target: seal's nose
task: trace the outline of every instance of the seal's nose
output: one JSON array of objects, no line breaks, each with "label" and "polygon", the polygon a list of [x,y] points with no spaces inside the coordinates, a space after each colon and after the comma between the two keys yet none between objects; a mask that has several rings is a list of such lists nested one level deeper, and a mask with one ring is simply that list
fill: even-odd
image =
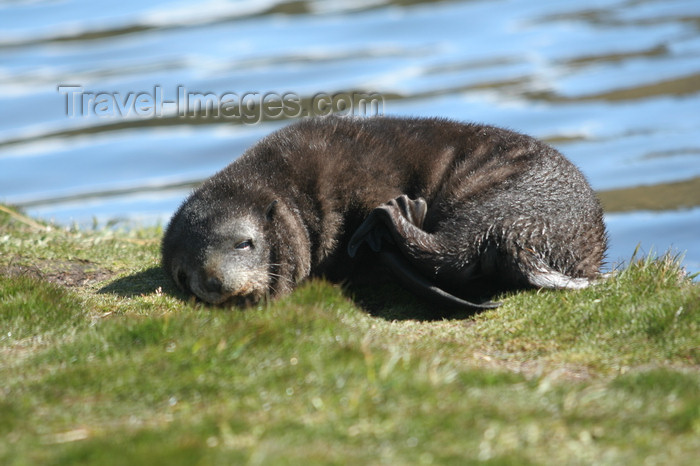
[{"label": "seal's nose", "polygon": [[219,294],[222,290],[222,283],[220,279],[214,276],[209,276],[204,282],[204,288],[207,292],[211,293],[215,293]]}]

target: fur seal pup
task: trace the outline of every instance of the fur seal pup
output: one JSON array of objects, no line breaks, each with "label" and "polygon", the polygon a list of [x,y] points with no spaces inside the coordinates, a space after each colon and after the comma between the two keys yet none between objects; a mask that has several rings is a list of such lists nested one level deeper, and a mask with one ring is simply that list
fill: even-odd
[{"label": "fur seal pup", "polygon": [[476,304],[466,298],[517,288],[583,288],[598,276],[607,244],[602,209],[595,195],[579,170],[556,150],[537,139],[497,127],[438,119],[376,117],[372,118],[328,117],[301,120],[264,138],[235,161],[203,183],[179,208],[168,225],[162,244],[162,263],[167,273],[180,288],[209,303],[254,303],[265,297],[283,296],[308,276],[324,276],[336,281],[371,272],[381,260],[410,290],[439,302],[467,307],[495,307],[494,303]]}]

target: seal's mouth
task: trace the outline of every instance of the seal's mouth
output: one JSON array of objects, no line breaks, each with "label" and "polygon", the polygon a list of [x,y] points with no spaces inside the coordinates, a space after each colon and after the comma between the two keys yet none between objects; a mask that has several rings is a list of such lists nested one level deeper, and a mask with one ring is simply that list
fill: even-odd
[{"label": "seal's mouth", "polygon": [[195,295],[199,300],[215,306],[232,307],[249,307],[253,306],[262,300],[265,295],[255,288],[253,283],[245,283],[241,286],[232,287],[231,284],[224,282],[216,276],[208,276],[201,274],[195,274],[183,280],[183,274],[179,274],[177,281],[180,286],[185,292]]},{"label": "seal's mouth", "polygon": [[270,284],[267,274],[258,269],[224,269],[209,267],[201,267],[197,269],[191,270],[181,264],[173,264],[171,271],[171,276],[176,285],[184,292],[189,295],[194,295],[198,300],[215,306],[244,308],[254,306],[264,299],[269,294],[267,291]]},{"label": "seal's mouth", "polygon": [[261,302],[261,299],[255,297],[251,295],[244,296],[233,296],[219,305],[224,306],[230,306],[240,308],[249,308],[253,307]]},{"label": "seal's mouth", "polygon": [[202,295],[197,293],[193,293],[198,299],[214,306],[221,307],[225,307],[248,308],[253,307],[261,302],[261,298],[254,294],[234,295],[222,295],[214,296],[211,294],[206,294]]}]

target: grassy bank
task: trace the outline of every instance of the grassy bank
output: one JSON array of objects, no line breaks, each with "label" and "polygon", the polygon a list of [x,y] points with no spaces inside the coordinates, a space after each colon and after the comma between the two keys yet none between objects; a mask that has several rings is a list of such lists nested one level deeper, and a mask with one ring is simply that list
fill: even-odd
[{"label": "grassy bank", "polygon": [[347,291],[324,282],[312,281],[284,300],[245,311],[209,308],[177,295],[158,267],[159,229],[123,232],[67,230],[44,225],[5,209],[0,219],[0,464],[393,464],[582,464],[693,464],[700,455],[700,287],[689,280],[673,259],[640,260],[600,285],[578,292],[527,292],[502,297],[505,306],[473,316],[443,314],[434,320],[438,310],[417,306],[398,289]]}]

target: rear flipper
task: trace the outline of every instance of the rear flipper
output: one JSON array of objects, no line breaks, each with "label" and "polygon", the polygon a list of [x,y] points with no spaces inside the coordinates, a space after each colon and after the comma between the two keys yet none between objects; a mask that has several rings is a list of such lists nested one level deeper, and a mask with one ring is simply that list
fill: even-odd
[{"label": "rear flipper", "polygon": [[[427,204],[423,198],[412,200],[405,195],[401,195],[385,204],[374,209],[355,232],[348,243],[348,253],[353,258],[361,244],[365,241],[375,253],[380,251],[382,241],[386,241],[396,243],[396,237],[401,234],[397,231],[397,224],[403,221],[414,227],[418,231],[424,234],[421,229],[427,213]],[[399,242],[407,241],[405,237],[400,236]]]},{"label": "rear flipper", "polygon": [[[366,242],[374,252],[378,252],[381,260],[404,286],[414,293],[430,300],[462,308],[475,309],[488,309],[498,307],[500,303],[489,302],[483,303],[474,303],[452,295],[431,282],[421,273],[421,269],[436,269],[440,267],[439,246],[434,237],[421,229],[427,213],[427,203],[421,198],[412,201],[407,195],[402,195],[374,209],[356,231],[350,240],[348,246],[348,254],[353,258],[361,244]],[[396,253],[390,247],[382,246],[382,242],[396,245],[400,252]]]}]

